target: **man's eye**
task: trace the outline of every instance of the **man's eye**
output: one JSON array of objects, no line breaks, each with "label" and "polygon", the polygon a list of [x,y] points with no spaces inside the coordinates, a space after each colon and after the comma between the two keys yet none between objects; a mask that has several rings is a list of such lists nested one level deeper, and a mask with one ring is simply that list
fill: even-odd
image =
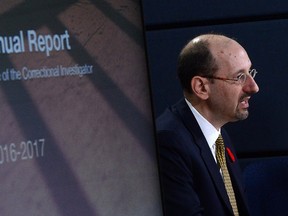
[{"label": "man's eye", "polygon": [[239,74],[236,78],[237,80],[241,80],[242,79],[244,74],[243,73]]}]

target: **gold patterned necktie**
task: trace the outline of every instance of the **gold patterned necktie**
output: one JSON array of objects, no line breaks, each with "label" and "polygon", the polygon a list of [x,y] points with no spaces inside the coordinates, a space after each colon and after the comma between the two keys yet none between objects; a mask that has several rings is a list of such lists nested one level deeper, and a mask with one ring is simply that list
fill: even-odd
[{"label": "gold patterned necktie", "polygon": [[223,179],[228,196],[233,210],[235,216],[237,216],[239,215],[237,205],[235,196],[232,184],[230,177],[229,172],[227,168],[225,156],[225,148],[222,136],[221,137],[221,133],[216,141],[216,155],[217,161],[221,169],[222,173]]}]

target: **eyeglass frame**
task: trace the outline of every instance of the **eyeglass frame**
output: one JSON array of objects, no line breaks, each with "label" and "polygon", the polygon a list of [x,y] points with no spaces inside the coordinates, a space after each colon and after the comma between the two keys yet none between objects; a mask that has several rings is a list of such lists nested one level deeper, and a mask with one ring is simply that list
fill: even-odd
[{"label": "eyeglass frame", "polygon": [[[202,77],[210,79],[215,79],[225,81],[232,81],[236,82],[240,84],[244,84],[246,82],[247,78],[248,75],[249,75],[254,79],[256,75],[259,72],[255,69],[251,69],[251,71],[250,69],[247,75],[247,73],[242,73],[237,76],[237,78],[229,78],[214,76],[213,75],[209,76],[210,75],[204,76],[200,76]],[[244,75],[243,81],[241,81],[241,80]]]}]

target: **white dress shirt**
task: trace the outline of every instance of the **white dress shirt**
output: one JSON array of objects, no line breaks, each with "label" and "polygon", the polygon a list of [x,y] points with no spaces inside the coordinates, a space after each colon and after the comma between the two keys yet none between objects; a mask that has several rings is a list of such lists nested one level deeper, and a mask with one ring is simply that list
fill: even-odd
[{"label": "white dress shirt", "polygon": [[207,120],[197,111],[187,99],[185,99],[189,107],[196,119],[201,129],[208,144],[212,154],[214,158],[217,164],[215,143],[220,133],[220,130],[218,130]]}]

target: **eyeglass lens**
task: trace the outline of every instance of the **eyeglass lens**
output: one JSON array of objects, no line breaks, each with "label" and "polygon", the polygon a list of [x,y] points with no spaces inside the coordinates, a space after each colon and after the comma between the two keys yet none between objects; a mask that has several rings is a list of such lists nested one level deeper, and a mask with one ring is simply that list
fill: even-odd
[{"label": "eyeglass lens", "polygon": [[249,73],[253,79],[255,77],[257,73],[256,69],[253,69],[249,71]]}]

